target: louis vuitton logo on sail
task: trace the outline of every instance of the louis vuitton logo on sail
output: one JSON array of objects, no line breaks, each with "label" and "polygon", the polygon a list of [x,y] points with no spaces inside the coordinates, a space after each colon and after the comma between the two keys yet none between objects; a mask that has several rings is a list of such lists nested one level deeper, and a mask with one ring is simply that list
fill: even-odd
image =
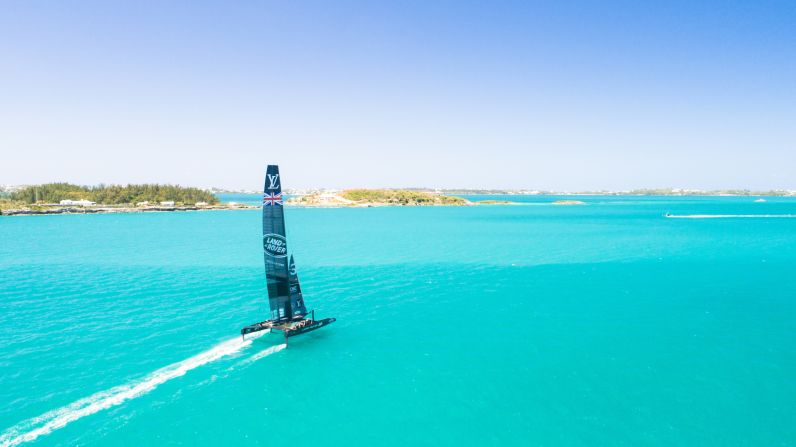
[{"label": "louis vuitton logo on sail", "polygon": [[278,182],[279,174],[267,174],[267,179],[269,183],[268,189],[270,190],[274,189],[278,189],[280,186]]},{"label": "louis vuitton logo on sail", "polygon": [[263,240],[263,247],[265,252],[270,256],[278,258],[285,257],[287,254],[286,241],[284,237],[280,235],[271,233],[264,235]]}]

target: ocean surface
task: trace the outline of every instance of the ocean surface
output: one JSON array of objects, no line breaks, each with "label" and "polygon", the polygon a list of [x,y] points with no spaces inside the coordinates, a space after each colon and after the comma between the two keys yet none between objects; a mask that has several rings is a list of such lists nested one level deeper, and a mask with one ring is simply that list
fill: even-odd
[{"label": "ocean surface", "polygon": [[752,198],[580,197],[586,206],[555,206],[549,196],[510,197],[525,204],[511,206],[341,209],[287,209],[288,245],[295,256],[307,303],[321,317],[337,317],[335,325],[292,339],[288,350],[274,333],[241,342],[238,329],[267,317],[259,210],[165,213],[0,217],[0,446],[283,445],[324,447],[357,445],[550,446],[794,446],[796,438],[796,199],[772,198],[757,204]]}]

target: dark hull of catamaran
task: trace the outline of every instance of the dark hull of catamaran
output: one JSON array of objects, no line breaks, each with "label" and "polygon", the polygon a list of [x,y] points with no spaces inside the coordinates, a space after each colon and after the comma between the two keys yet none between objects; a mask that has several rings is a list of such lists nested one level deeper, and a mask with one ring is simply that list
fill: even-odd
[{"label": "dark hull of catamaran", "polygon": [[[247,326],[241,329],[241,335],[244,339],[246,334],[257,332],[268,329],[282,332],[287,342],[287,338],[312,331],[328,325],[336,321],[336,318],[326,318],[318,320],[311,320],[312,322],[297,328],[291,327],[296,322],[268,320],[262,322]],[[309,321],[307,320],[299,320],[302,321]]]},{"label": "dark hull of catamaran", "polygon": [[292,336],[301,334],[315,330],[330,324],[336,321],[336,318],[324,318],[324,319],[313,321],[313,323],[304,327],[290,331],[289,336]]},{"label": "dark hull of catamaran", "polygon": [[243,338],[247,334],[258,332],[264,330],[271,329],[274,322],[272,320],[268,320],[263,322],[253,324],[245,327],[241,329],[241,335]]}]

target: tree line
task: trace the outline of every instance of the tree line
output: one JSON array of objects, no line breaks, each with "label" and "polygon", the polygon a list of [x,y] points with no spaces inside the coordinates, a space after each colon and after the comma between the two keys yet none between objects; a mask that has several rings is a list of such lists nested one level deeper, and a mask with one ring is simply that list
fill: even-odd
[{"label": "tree line", "polygon": [[350,189],[342,192],[341,196],[346,199],[358,202],[375,203],[384,203],[400,205],[432,205],[436,204],[457,205],[462,205],[467,203],[467,201],[458,197],[441,195],[422,191],[408,190],[372,189]]},{"label": "tree line", "polygon": [[30,204],[37,203],[57,203],[63,200],[87,200],[102,204],[134,204],[146,201],[153,203],[164,201],[174,201],[175,203],[192,204],[199,202],[205,202],[209,204],[218,204],[218,199],[211,193],[198,188],[159,184],[104,185],[94,186],[84,186],[67,183],[50,183],[48,184],[29,186],[12,193],[9,198]]}]

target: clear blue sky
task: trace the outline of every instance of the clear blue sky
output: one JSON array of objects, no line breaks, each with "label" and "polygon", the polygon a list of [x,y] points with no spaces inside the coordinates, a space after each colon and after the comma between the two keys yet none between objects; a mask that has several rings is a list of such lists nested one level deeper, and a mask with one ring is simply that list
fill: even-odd
[{"label": "clear blue sky", "polygon": [[4,2],[0,19],[0,185],[68,180],[82,184],[144,182],[259,189],[266,163],[280,163],[287,187],[420,186],[576,190],[650,187],[796,189],[796,3],[756,1],[586,2],[348,1],[112,2],[19,0]]}]

